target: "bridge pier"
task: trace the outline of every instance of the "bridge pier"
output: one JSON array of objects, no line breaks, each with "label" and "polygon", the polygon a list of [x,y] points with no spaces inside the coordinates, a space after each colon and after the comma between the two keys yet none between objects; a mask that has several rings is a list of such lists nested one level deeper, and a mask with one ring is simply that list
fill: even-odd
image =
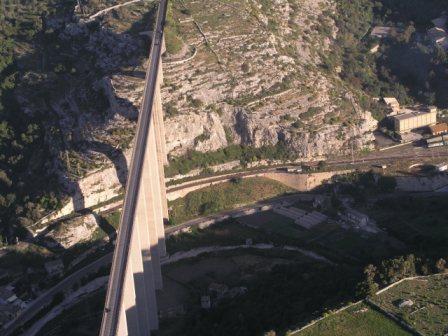
[{"label": "bridge pier", "polygon": [[146,81],[133,152],[120,224],[112,266],[100,336],[149,336],[152,330],[157,330],[159,326],[156,296],[156,290],[162,289],[163,285],[160,260],[166,256],[164,222],[168,220],[168,211],[164,173],[164,166],[167,162],[161,93],[162,72],[161,55],[163,40],[163,29],[167,8],[167,0],[160,0],[157,21],[153,35],[150,59],[146,75]]},{"label": "bridge pier", "polygon": [[[162,105],[160,95],[160,81],[157,81],[155,96],[152,108],[152,117],[149,127],[139,188],[132,235],[128,265],[126,271],[125,289],[123,293],[123,305],[121,309],[126,312],[119,315],[119,325],[128,332],[124,335],[150,335],[150,330],[157,330],[159,326],[158,319],[158,312],[156,298],[156,290],[163,289],[163,284],[160,259],[166,256],[166,251],[164,229],[164,221],[168,218],[168,214],[164,176],[164,165],[166,158],[164,143],[165,139],[161,137],[164,133]],[[127,321],[121,321],[124,317]]]}]

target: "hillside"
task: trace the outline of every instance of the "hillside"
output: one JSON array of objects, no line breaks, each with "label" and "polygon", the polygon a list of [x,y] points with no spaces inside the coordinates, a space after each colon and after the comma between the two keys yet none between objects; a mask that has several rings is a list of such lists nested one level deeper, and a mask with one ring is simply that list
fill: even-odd
[{"label": "hillside", "polygon": [[[367,35],[374,24],[394,24],[394,19],[407,28],[414,21],[425,27],[446,5],[436,0],[430,12],[418,1],[408,2],[404,8],[395,0],[373,4],[369,1],[299,0],[227,0],[199,2],[188,0],[172,0],[165,33],[167,50],[164,56],[164,85],[162,90],[165,113],[167,147],[172,162],[166,174],[173,175],[227,161],[240,160],[245,164],[262,159],[319,159],[349,152],[372,149],[374,139],[372,133],[382,112],[370,98],[391,93],[406,102],[421,99],[426,102],[442,96],[444,86],[433,88],[431,82],[421,84],[424,88],[411,90],[407,81],[411,77],[407,72],[395,73],[393,65],[387,64],[404,44],[413,48],[417,41],[384,43],[381,55],[369,55]],[[79,2],[50,0],[38,2],[29,1],[3,3],[0,31],[2,37],[0,70],[2,86],[1,145],[5,153],[1,163],[1,210],[4,227],[24,227],[68,202],[69,196],[76,196],[75,208],[82,208],[85,193],[114,195],[122,190],[144,83],[144,74],[156,4],[152,2],[118,0],[114,1],[84,0]],[[427,51],[427,59],[436,53]]]}]

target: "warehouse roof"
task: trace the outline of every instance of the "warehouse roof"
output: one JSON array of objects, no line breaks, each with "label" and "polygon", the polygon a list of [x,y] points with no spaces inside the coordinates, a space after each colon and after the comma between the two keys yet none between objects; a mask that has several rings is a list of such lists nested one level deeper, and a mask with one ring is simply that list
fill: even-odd
[{"label": "warehouse roof", "polygon": [[434,113],[436,112],[427,109],[419,110],[414,110],[406,109],[404,113],[397,115],[392,118],[394,118],[401,121],[401,120],[405,120],[420,116],[421,116],[429,114]]},{"label": "warehouse roof", "polygon": [[437,134],[445,132],[448,132],[448,127],[447,123],[440,123],[433,126],[430,126],[431,133],[433,134]]}]

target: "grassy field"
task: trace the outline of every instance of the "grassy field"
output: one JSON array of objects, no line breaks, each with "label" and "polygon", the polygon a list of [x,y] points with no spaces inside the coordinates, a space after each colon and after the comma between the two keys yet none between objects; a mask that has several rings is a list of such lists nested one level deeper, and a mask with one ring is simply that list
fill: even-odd
[{"label": "grassy field", "polygon": [[192,192],[183,198],[170,202],[170,219],[172,223],[181,223],[193,218],[208,215],[240,206],[292,192],[293,190],[280,183],[264,178],[251,178],[238,180],[204,188],[200,190]]},{"label": "grassy field", "polygon": [[300,332],[292,333],[289,336],[387,336],[406,336],[411,334],[403,329],[396,323],[375,310],[362,303],[334,315],[330,316],[310,327]]},{"label": "grassy field", "polygon": [[248,238],[252,239],[254,244],[259,243],[267,243],[273,239],[263,232],[240,224],[232,220],[221,222],[205,229],[192,229],[192,231],[188,233],[182,233],[174,236],[170,236],[166,241],[167,249],[170,254],[183,250],[183,251],[205,246],[212,246],[217,245],[221,246],[238,245],[245,244],[245,240]]},{"label": "grassy field", "polygon": [[[423,279],[408,280],[388,290],[373,298],[373,301],[383,308],[400,318],[424,335],[430,336],[445,335],[448,331],[448,275],[436,275]],[[410,307],[399,308],[398,305],[401,300],[406,300],[408,299],[412,300],[414,304]]]},{"label": "grassy field", "polygon": [[405,197],[378,201],[374,207],[368,211],[377,222],[380,227],[385,229],[389,234],[402,241],[412,248],[414,253],[420,250],[426,254],[445,255],[448,251],[448,228],[446,224],[446,218],[448,218],[448,198],[444,196],[440,197],[417,198],[409,197]]},{"label": "grassy field", "polygon": [[296,224],[289,218],[270,211],[240,218],[238,222],[263,231],[269,234],[275,234],[285,239],[284,243],[291,244],[309,245],[314,248],[318,247],[319,252],[325,254],[325,251],[333,256],[346,262],[350,260],[357,263],[373,262],[401,252],[403,248],[402,244],[382,233],[373,235],[360,231],[342,229],[339,224],[330,221],[322,223],[308,230],[303,228]]},{"label": "grassy field", "polygon": [[295,224],[293,220],[287,217],[277,214],[272,211],[268,211],[240,218],[239,222],[253,228],[260,229],[269,233],[275,233],[280,235],[289,237],[298,238],[301,236],[303,230],[299,226]]}]

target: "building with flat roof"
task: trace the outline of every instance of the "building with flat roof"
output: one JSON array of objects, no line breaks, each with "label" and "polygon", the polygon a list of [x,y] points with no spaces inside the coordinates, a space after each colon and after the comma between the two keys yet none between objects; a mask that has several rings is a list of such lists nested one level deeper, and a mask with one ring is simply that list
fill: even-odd
[{"label": "building with flat roof", "polygon": [[371,34],[371,36],[379,38],[386,38],[393,35],[400,33],[403,31],[402,29],[397,27],[383,26],[376,26],[372,29]]},{"label": "building with flat roof", "polygon": [[425,108],[427,109],[415,110],[402,110],[403,113],[393,116],[392,116],[394,124],[394,129],[397,134],[402,134],[407,133],[415,129],[435,125],[437,122],[437,108]]},{"label": "building with flat roof", "polygon": [[391,109],[391,113],[390,111],[389,115],[395,115],[400,113],[401,107],[399,102],[398,101],[395,97],[384,97],[383,100],[386,105]]}]

